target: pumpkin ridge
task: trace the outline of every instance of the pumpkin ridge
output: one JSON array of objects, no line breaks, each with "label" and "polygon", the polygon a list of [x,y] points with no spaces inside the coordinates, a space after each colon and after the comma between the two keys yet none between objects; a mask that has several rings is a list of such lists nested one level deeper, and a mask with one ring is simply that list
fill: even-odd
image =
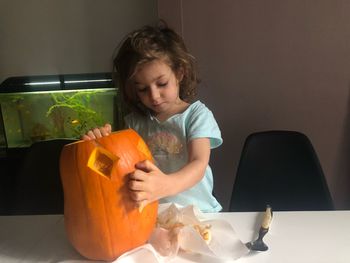
[{"label": "pumpkin ridge", "polygon": [[[84,202],[82,202],[83,207],[84,205],[85,218],[84,222],[85,224],[84,228],[88,229],[89,222],[88,224],[88,222],[90,217],[88,211],[89,211],[87,203],[85,200],[87,200],[87,195],[85,190],[84,183],[81,181],[83,180],[81,176],[78,176],[78,181],[80,189],[80,191],[82,196],[82,200],[84,200]],[[79,162],[79,155],[80,157],[79,151],[79,147],[75,147],[75,151],[74,158],[75,158],[74,162],[76,163],[78,159]],[[81,174],[83,171],[81,170],[85,169],[77,165],[76,170],[77,168],[77,174]]]},{"label": "pumpkin ridge", "polygon": [[[79,239],[74,235],[72,235],[70,229],[72,224],[71,222],[75,220],[70,211],[72,209],[70,203],[75,201],[70,193],[72,184],[77,185],[81,190],[81,186],[80,177],[75,176],[76,170],[78,173],[78,168],[73,166],[74,172],[66,172],[67,168],[65,166],[61,165],[65,171],[61,171],[61,178],[63,186],[64,194],[64,217],[65,227],[68,231],[68,237],[73,244],[80,243]],[[60,162],[63,163],[68,159],[72,158],[73,162],[77,162],[77,158],[78,154],[77,153],[78,149],[73,144],[73,152],[69,153],[66,148],[63,149]],[[71,180],[74,182],[71,184]]]},{"label": "pumpkin ridge", "polygon": [[[99,189],[102,195],[104,215],[105,227],[107,233],[108,231],[107,239],[108,239],[105,244],[106,245],[110,244],[108,245],[110,246],[106,249],[110,252],[107,254],[111,255],[115,255],[115,247],[116,247],[113,241],[113,238],[109,238],[113,235],[110,234],[112,233],[111,229],[108,214],[109,216],[109,212],[106,207],[107,207],[106,203],[107,199],[105,197],[104,199],[105,193],[102,186],[101,180],[105,179],[107,178],[102,178],[102,176],[98,175]],[[109,178],[108,180],[110,180]]]},{"label": "pumpkin ridge", "polygon": [[[133,220],[133,219],[130,215],[130,211],[129,211],[126,203],[122,202],[121,201],[121,206],[119,206],[123,211],[123,215],[122,219],[123,221],[132,222]],[[133,136],[135,135],[129,130],[124,131],[128,133],[128,136],[125,136],[124,136],[120,139],[124,141],[124,145],[126,140],[128,145],[133,143],[130,137],[129,136]],[[122,158],[125,163],[125,159],[128,160],[130,159],[125,157],[125,152],[123,152],[123,156],[124,158]],[[124,184],[125,183],[123,183],[119,185],[119,191],[123,188]],[[125,228],[128,229],[129,236],[132,234],[130,230],[130,228]],[[132,165],[128,162],[127,164],[124,164],[124,166],[130,166]],[[119,159],[116,165],[118,166],[120,164]],[[121,175],[122,179],[123,178],[127,175]],[[125,247],[122,248],[123,252],[121,253],[125,253],[124,248]],[[111,137],[108,139],[113,140]],[[112,168],[115,169],[116,169],[116,167]],[[120,250],[119,248],[119,252],[120,254]],[[120,131],[116,132],[119,133]],[[104,138],[107,139],[108,137]],[[119,154],[118,157],[120,157]]]},{"label": "pumpkin ridge", "polygon": [[[84,224],[85,222],[84,230],[89,228],[89,221],[91,221],[91,215],[89,205],[88,207],[89,194],[86,187],[84,187],[83,178],[84,177],[78,176],[78,180],[81,194],[82,194],[82,200],[85,200],[82,203],[84,207],[85,215],[84,219],[85,217]],[[76,149],[74,157],[76,158],[75,161],[76,163],[76,160],[80,161],[80,158],[84,159],[81,155],[86,155],[84,151],[83,152],[79,152],[79,147],[76,147]],[[86,167],[77,166],[78,174],[85,174]],[[103,229],[107,229],[108,225],[107,221],[104,215],[104,225]],[[99,184],[101,185],[100,181],[101,177],[98,175],[95,176],[99,176],[98,179]],[[99,187],[100,192],[101,194],[101,187]],[[93,176],[90,174],[86,176]],[[109,238],[109,235],[106,236]]]},{"label": "pumpkin ridge", "polygon": [[[141,161],[141,157],[139,152],[133,152],[135,151],[130,152],[130,150],[126,150],[128,151],[123,151],[121,155],[117,155],[123,160],[118,159],[122,162],[122,167],[133,167],[134,172],[135,168],[131,160],[132,158],[131,156],[137,155],[140,160],[138,161]],[[124,132],[129,134],[127,134],[120,138],[121,142],[121,144],[128,145],[134,145],[135,147],[135,140],[138,140],[138,135],[134,130],[130,129],[129,129]],[[130,209],[130,208],[127,203],[123,202],[121,202],[121,206],[120,207],[123,211],[123,215],[122,220],[125,222],[132,222],[135,220]],[[128,234],[128,236],[132,236],[136,234],[132,227],[128,227],[123,230],[127,230]],[[135,241],[128,241],[130,245],[131,245],[135,246]],[[119,190],[121,190],[125,186],[123,182],[120,186]],[[125,246],[121,247],[123,253],[125,253]],[[135,212],[139,213],[135,207],[133,212],[136,213]],[[121,178],[123,178],[127,175],[121,175]],[[118,160],[117,165],[117,167],[120,163]],[[137,242],[136,243],[137,245],[141,245]],[[103,138],[107,140],[108,137]],[[108,139],[112,140],[114,139],[110,138]],[[127,198],[126,196],[122,199]]]},{"label": "pumpkin ridge", "polygon": [[[117,238],[110,238],[109,242],[111,246],[111,251],[113,251],[113,255],[119,255],[126,252],[124,245],[114,244],[120,242],[120,238],[116,239]],[[122,221],[131,222],[134,220],[129,214],[127,206],[124,202],[121,202],[121,206],[119,206],[123,211],[121,219]],[[112,173],[116,171],[116,166],[121,162],[119,154],[111,150],[112,149],[104,148],[109,151],[118,157],[118,161],[114,163],[114,167],[112,169]],[[109,227],[108,228],[109,235],[112,236],[114,231],[110,227],[113,223],[110,217],[106,216],[105,218]],[[108,137],[103,137],[99,144],[105,144],[109,145],[113,141],[112,137],[106,136]],[[103,201],[103,208],[106,215],[109,215],[111,211],[108,211],[106,207],[108,207],[108,200],[104,198]],[[119,140],[129,142],[126,144],[131,144],[132,142],[129,137],[124,135],[124,136],[119,138]],[[124,185],[123,183],[117,185],[117,187],[114,191],[120,190]],[[101,180],[112,180],[99,176],[99,182],[101,186],[102,182]],[[119,175],[119,178],[124,178],[126,175]],[[128,166],[132,165],[129,162],[127,165]],[[108,190],[104,194],[108,195]],[[130,237],[131,232],[132,231],[128,231]],[[100,187],[102,191],[104,187]],[[128,227],[127,229],[131,230]],[[122,153],[125,154],[125,152]],[[120,132],[115,132],[118,133]],[[121,158],[124,159],[126,158]]]},{"label": "pumpkin ridge", "polygon": [[[111,232],[109,219],[108,214],[109,216],[109,211],[107,211],[106,199],[105,197],[106,192],[104,192],[104,188],[102,185],[102,180],[111,180],[106,178],[106,177],[99,174],[89,174],[89,176],[94,176],[97,181],[99,185],[99,187],[97,187],[98,192],[98,196],[99,202],[102,200],[101,204],[103,204],[102,208],[103,212],[101,216],[103,216],[103,227],[100,227],[100,229],[103,229],[103,233],[99,233],[105,237],[106,239],[103,243],[103,254],[109,255],[109,257],[113,257],[115,255],[114,251],[113,242],[113,238],[111,238]],[[90,211],[87,208],[86,211]],[[87,168],[90,169],[92,168]],[[86,192],[85,190],[84,193]]]}]

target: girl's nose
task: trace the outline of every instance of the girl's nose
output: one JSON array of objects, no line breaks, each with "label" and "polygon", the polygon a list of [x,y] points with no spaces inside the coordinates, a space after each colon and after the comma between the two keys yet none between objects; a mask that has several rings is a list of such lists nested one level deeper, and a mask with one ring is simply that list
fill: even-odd
[{"label": "girl's nose", "polygon": [[156,100],[160,97],[160,93],[158,89],[153,87],[151,88],[150,89],[149,95],[152,100]]}]

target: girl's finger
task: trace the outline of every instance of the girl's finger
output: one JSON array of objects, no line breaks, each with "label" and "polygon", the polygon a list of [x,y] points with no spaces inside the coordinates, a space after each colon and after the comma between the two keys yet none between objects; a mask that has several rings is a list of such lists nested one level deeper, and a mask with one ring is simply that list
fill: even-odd
[{"label": "girl's finger", "polygon": [[148,175],[144,171],[137,169],[135,171],[129,174],[129,179],[131,180],[144,181],[146,180]]},{"label": "girl's finger", "polygon": [[108,123],[106,123],[104,127],[107,133],[110,134],[112,130],[112,128],[110,124]]},{"label": "girl's finger", "polygon": [[135,201],[138,202],[140,202],[146,200],[146,193],[142,191],[130,191],[130,198]]},{"label": "girl's finger", "polygon": [[90,140],[92,140],[96,139],[96,137],[92,130],[89,130],[86,135],[88,135],[86,136],[90,138]]},{"label": "girl's finger", "polygon": [[159,170],[157,166],[150,161],[148,160],[144,160],[146,161],[143,161],[136,163],[135,168],[136,168],[145,172],[149,172],[157,170]]},{"label": "girl's finger", "polygon": [[108,128],[104,127],[102,127],[98,130],[100,130],[101,136],[107,136],[111,133],[108,131]]},{"label": "girl's finger", "polygon": [[128,186],[129,184],[129,189],[133,191],[140,191],[144,190],[143,187],[143,182],[141,181],[136,180],[132,179],[131,181],[130,179]]},{"label": "girl's finger", "polygon": [[92,131],[95,136],[95,138],[101,138],[102,136],[101,132],[99,128],[94,128]]},{"label": "girl's finger", "polygon": [[93,139],[89,136],[85,134],[80,138],[85,141],[91,140]]}]

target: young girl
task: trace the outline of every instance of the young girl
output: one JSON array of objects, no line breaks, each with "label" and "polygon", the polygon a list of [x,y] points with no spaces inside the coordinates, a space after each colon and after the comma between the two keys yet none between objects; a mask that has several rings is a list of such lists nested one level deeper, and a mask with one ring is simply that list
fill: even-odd
[{"label": "young girl", "polygon": [[[136,164],[135,171],[130,175],[129,186],[131,197],[137,204],[143,206],[150,202],[157,200],[161,202],[173,202],[185,206],[192,204],[196,206],[203,212],[216,212],[222,210],[221,206],[212,194],[213,186],[213,174],[208,164],[211,149],[219,146],[222,142],[221,133],[211,111],[200,101],[191,102],[195,94],[197,82],[194,59],[188,52],[181,37],[171,29],[165,26],[150,27],[146,26],[129,34],[122,44],[117,55],[114,60],[114,67],[119,86],[124,100],[132,112],[125,117],[126,126],[135,130],[141,135],[149,147],[155,160],[155,164],[146,161]],[[107,123],[105,126],[91,130],[82,137],[85,141],[108,135],[111,131],[111,126]]]}]

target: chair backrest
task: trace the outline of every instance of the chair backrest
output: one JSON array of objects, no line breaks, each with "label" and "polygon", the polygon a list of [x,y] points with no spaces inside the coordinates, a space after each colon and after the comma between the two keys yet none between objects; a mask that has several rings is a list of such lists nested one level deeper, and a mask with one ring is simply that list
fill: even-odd
[{"label": "chair backrest", "polygon": [[244,144],[233,188],[230,205],[230,211],[263,211],[268,203],[274,210],[284,211],[291,210],[333,210],[333,205],[332,200],[321,166],[315,151],[309,139],[303,133],[292,131],[265,131],[254,133],[248,136]]},{"label": "chair backrest", "polygon": [[63,190],[60,178],[59,165],[59,160],[61,151],[64,145],[76,141],[72,139],[53,139],[55,140],[40,141],[32,144],[27,153],[24,159],[17,175],[12,205],[11,214],[63,214]]}]

